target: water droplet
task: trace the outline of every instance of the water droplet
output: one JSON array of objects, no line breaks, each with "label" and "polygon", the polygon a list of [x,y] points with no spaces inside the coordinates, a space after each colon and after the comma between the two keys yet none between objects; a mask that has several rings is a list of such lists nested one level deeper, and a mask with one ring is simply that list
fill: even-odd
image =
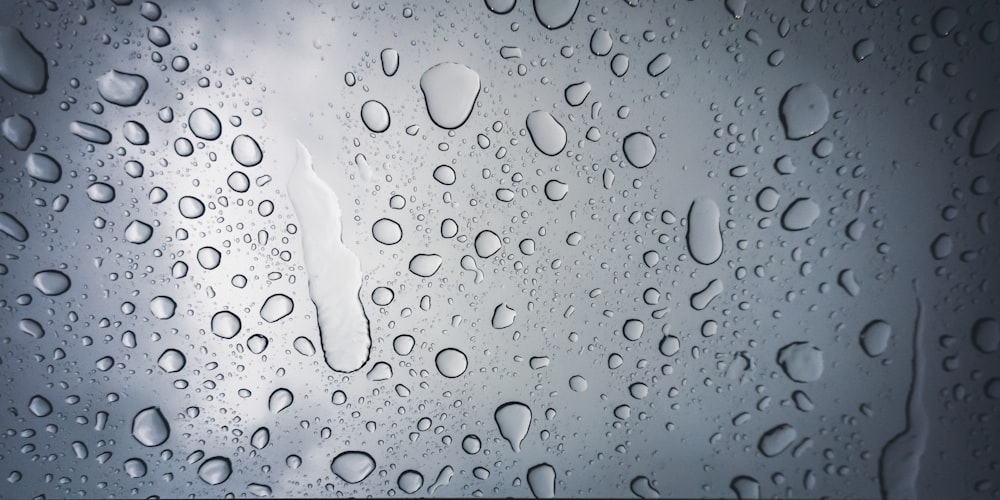
[{"label": "water droplet", "polygon": [[426,278],[434,275],[440,268],[444,260],[438,254],[417,254],[409,261],[409,270],[415,275]]},{"label": "water droplet", "polygon": [[367,379],[375,382],[387,380],[392,377],[392,370],[391,366],[384,362],[378,362],[372,367],[366,375]]},{"label": "water droplet", "polygon": [[532,494],[537,498],[555,498],[555,492],[556,475],[554,467],[547,463],[543,463],[534,466],[529,469],[527,473],[527,480]]},{"label": "water droplet", "polygon": [[361,451],[346,451],[336,456],[331,463],[331,468],[332,472],[347,483],[354,484],[362,481],[368,477],[376,468],[376,463],[372,456],[365,452]]},{"label": "water droplet", "polygon": [[109,131],[102,127],[91,123],[79,121],[70,122],[69,128],[70,132],[82,139],[89,142],[103,145],[110,144],[112,136]]},{"label": "water droplet", "polygon": [[172,318],[176,309],[176,303],[172,298],[165,296],[155,296],[150,302],[150,309],[154,317],[162,320]]},{"label": "water droplet", "polygon": [[372,227],[372,234],[375,240],[385,245],[393,245],[400,242],[403,236],[402,230],[399,224],[394,220],[386,218],[382,218],[375,222]]},{"label": "water droplet", "polygon": [[468,367],[468,361],[466,356],[462,351],[452,348],[448,348],[440,351],[435,358],[435,363],[438,370],[442,375],[448,378],[456,378],[464,374]]},{"label": "water droplet", "polygon": [[1000,322],[991,317],[985,317],[977,320],[974,324],[972,330],[972,343],[981,353],[992,353],[1000,349]]},{"label": "water droplet", "polygon": [[372,291],[372,300],[376,305],[383,306],[389,305],[393,301],[394,297],[394,293],[392,289],[385,287],[378,287]]},{"label": "water droplet", "polygon": [[613,40],[609,32],[605,29],[601,28],[596,28],[592,35],[590,42],[590,48],[593,54],[599,56],[604,56],[610,53],[613,45]]},{"label": "water droplet", "polygon": [[791,203],[786,209],[782,216],[781,223],[786,230],[793,231],[800,231],[810,228],[820,215],[820,206],[810,198],[798,198]]},{"label": "water droplet", "polygon": [[202,216],[205,211],[205,205],[197,198],[190,196],[183,196],[178,202],[178,209],[182,216],[189,219],[195,219]]},{"label": "water droplet", "polygon": [[496,409],[494,416],[501,436],[508,441],[515,453],[520,451],[522,441],[527,435],[531,421],[532,413],[529,407],[521,402],[507,402]]},{"label": "water droplet", "polygon": [[147,467],[145,462],[138,458],[130,458],[124,462],[124,469],[127,475],[132,478],[143,478],[147,473]]},{"label": "water droplet", "polygon": [[857,62],[862,61],[871,55],[875,49],[875,45],[873,41],[867,37],[858,41],[853,48],[853,55]]},{"label": "water droplet", "polygon": [[891,337],[892,331],[891,325],[884,321],[880,320],[874,320],[867,324],[862,330],[860,334],[860,344],[867,355],[871,357],[876,357],[884,353],[888,346],[888,343]]},{"label": "water droplet", "polygon": [[35,274],[33,280],[33,286],[45,295],[50,296],[60,295],[68,290],[71,286],[71,282],[68,276],[60,271],[56,270],[45,270]]},{"label": "water droplet", "polygon": [[382,50],[380,57],[384,74],[389,77],[394,76],[399,67],[399,54],[397,50],[389,48]]},{"label": "water droplet", "polygon": [[216,115],[211,111],[205,108],[197,108],[191,112],[188,118],[188,124],[190,129],[195,136],[201,139],[211,141],[217,139],[221,136],[222,126],[220,121]]},{"label": "water droplet", "polygon": [[37,417],[44,417],[50,415],[53,409],[51,404],[48,399],[40,395],[36,395],[31,397],[28,404],[28,408],[31,413]]},{"label": "water droplet", "polygon": [[25,93],[38,94],[45,91],[48,77],[47,66],[44,56],[26,39],[19,29],[9,26],[0,26],[0,77],[8,84],[15,89]]},{"label": "water droplet", "polygon": [[462,446],[463,450],[468,454],[473,455],[481,451],[482,443],[479,437],[473,434],[471,434],[464,437],[462,441]]},{"label": "water droplet", "polygon": [[393,341],[393,348],[396,353],[401,356],[406,356],[411,353],[415,345],[415,340],[412,336],[403,334],[396,337]]},{"label": "water droplet", "polygon": [[183,369],[186,363],[186,359],[182,352],[175,349],[167,349],[159,356],[157,363],[166,373],[174,373]]},{"label": "water droplet", "polygon": [[260,427],[252,434],[251,439],[251,444],[254,448],[258,449],[262,449],[266,447],[269,443],[270,439],[270,430],[266,427]]},{"label": "water droplet", "polygon": [[61,179],[62,171],[60,164],[50,156],[40,153],[32,153],[26,158],[25,165],[28,175],[41,182],[54,183]]},{"label": "water droplet", "polygon": [[629,341],[635,341],[642,337],[644,329],[644,323],[638,319],[628,319],[623,326],[623,334]]},{"label": "water droplet", "polygon": [[747,3],[747,0],[725,0],[725,7],[735,19],[740,19],[743,17]]},{"label": "water droplet", "polygon": [[571,22],[576,12],[579,5],[579,0],[534,0],[533,3],[535,13],[538,20],[542,25],[551,30],[558,29],[567,25]]},{"label": "water droplet", "polygon": [[778,455],[788,448],[797,437],[797,433],[793,426],[786,423],[782,423],[765,432],[762,436],[759,442],[758,447],[762,454],[767,457],[773,457]]},{"label": "water droplet", "polygon": [[362,105],[361,116],[363,122],[367,128],[373,132],[378,133],[384,132],[389,128],[390,122],[390,116],[387,108],[381,102],[374,100],[369,100]]},{"label": "water droplet", "polygon": [[146,1],[141,4],[140,9],[140,14],[146,19],[150,21],[156,21],[160,18],[161,14],[161,10],[159,6],[155,3],[150,1]]},{"label": "water droplet", "polygon": [[141,410],[134,416],[132,426],[132,436],[141,444],[147,447],[155,447],[161,445],[169,438],[170,432],[170,426],[158,407],[154,406]]},{"label": "water droplet", "polygon": [[978,157],[984,156],[992,152],[1000,142],[1000,111],[993,109],[989,109],[982,114],[979,120],[971,141],[971,156]]},{"label": "water droplet", "polygon": [[271,412],[277,414],[291,406],[294,400],[294,396],[292,392],[284,388],[279,388],[272,392],[268,401],[268,407]]},{"label": "water droplet", "polygon": [[268,339],[262,335],[258,334],[254,334],[248,338],[247,342],[247,346],[249,350],[255,354],[261,354],[267,347],[269,343]]},{"label": "water droplet", "polygon": [[397,480],[397,486],[404,492],[408,494],[412,494],[418,491],[422,487],[424,479],[420,472],[413,470],[406,470],[400,474]]},{"label": "water droplet", "polygon": [[723,242],[720,224],[721,212],[715,201],[706,197],[699,197],[694,199],[690,207],[688,217],[687,245],[692,258],[699,263],[706,265],[712,264],[720,258],[723,250]]},{"label": "water droplet", "polygon": [[10,237],[17,241],[22,242],[26,241],[28,238],[28,232],[24,225],[14,216],[6,212],[0,212],[0,231]]},{"label": "water droplet", "polygon": [[645,499],[654,499],[659,498],[659,492],[655,489],[653,487],[649,478],[645,476],[639,476],[630,481],[630,490],[639,497]]},{"label": "water droplet", "polygon": [[664,356],[671,357],[677,354],[680,350],[680,339],[673,335],[664,335],[659,344],[659,350]]},{"label": "water droplet", "polygon": [[483,230],[475,237],[474,245],[477,255],[481,258],[488,258],[496,254],[502,248],[502,243],[498,235],[492,231],[488,230]]},{"label": "water droplet", "polygon": [[516,315],[516,311],[504,303],[502,303],[495,307],[491,322],[493,328],[500,329],[506,328],[510,326],[514,323]]},{"label": "water droplet", "polygon": [[950,7],[941,7],[934,15],[932,19],[932,26],[936,35],[940,37],[946,37],[950,35],[958,24],[959,20],[959,12]]},{"label": "water droplet", "polygon": [[549,180],[544,187],[544,192],[547,198],[551,201],[562,201],[568,193],[569,187],[567,184],[557,180]]},{"label": "water droplet", "polygon": [[141,124],[135,121],[127,121],[123,127],[123,135],[130,144],[137,145],[145,145],[149,143],[149,134],[145,127]]},{"label": "water droplet", "polygon": [[434,66],[425,71],[421,77],[419,84],[424,96],[425,103],[431,120],[439,127],[447,129],[454,129],[463,125],[470,116],[481,88],[480,78],[477,72],[462,64],[450,62],[445,62]]},{"label": "water droplet", "polygon": [[671,56],[665,53],[660,53],[650,61],[647,67],[647,71],[650,76],[656,77],[665,72],[670,66],[672,62]]},{"label": "water droplet", "polygon": [[242,325],[239,316],[227,310],[223,310],[214,314],[211,320],[211,330],[213,334],[225,339],[230,339],[234,337],[240,332]]},{"label": "water droplet", "polygon": [[565,130],[561,124],[549,113],[545,111],[537,110],[528,114],[526,121],[526,126],[532,140],[536,147],[543,153],[549,156],[555,156],[562,152],[567,143],[567,135]]},{"label": "water droplet", "polygon": [[643,132],[635,132],[627,136],[623,142],[623,151],[628,162],[636,168],[644,168],[651,164],[656,154],[656,148],[651,138]]},{"label": "water droplet", "polygon": [[497,14],[506,14],[513,10],[516,4],[516,0],[485,0],[486,6],[493,12]]},{"label": "water droplet", "polygon": [[29,318],[26,318],[19,321],[19,329],[26,334],[36,339],[44,338],[45,333],[41,324],[34,320]]},{"label": "water droplet", "polygon": [[115,196],[115,191],[113,187],[105,183],[99,182],[93,182],[87,189],[87,196],[93,201],[99,203],[108,203],[114,200]]},{"label": "water droplet", "polygon": [[780,105],[780,117],[785,128],[787,139],[798,140],[813,135],[823,128],[829,117],[829,104],[826,94],[815,83],[804,83],[791,87],[785,94]]},{"label": "water droplet", "polygon": [[121,106],[130,107],[140,102],[148,87],[148,81],[140,75],[111,70],[96,79],[99,94],[107,102]]},{"label": "water droplet", "polygon": [[588,387],[588,383],[586,379],[582,376],[578,375],[570,376],[569,383],[569,387],[575,392],[585,392]]},{"label": "water droplet", "polygon": [[234,159],[244,167],[252,167],[260,164],[263,158],[263,153],[256,140],[246,134],[240,134],[232,141],[231,151]]},{"label": "water droplet", "polygon": [[808,342],[802,341],[787,344],[778,351],[777,361],[788,377],[794,381],[802,383],[817,381],[822,375],[824,367],[822,350]]},{"label": "water droplet", "polygon": [[142,221],[134,220],[126,228],[124,235],[125,239],[131,243],[136,244],[142,244],[148,241],[152,237],[153,231],[152,227]]},{"label": "water droplet", "polygon": [[433,172],[432,177],[438,182],[444,185],[453,185],[456,180],[456,174],[453,168],[447,165],[438,165]]},{"label": "water droplet", "polygon": [[159,26],[153,26],[147,29],[147,37],[151,43],[152,43],[157,47],[164,47],[170,44],[171,41],[169,33],[163,28]]},{"label": "water droplet", "polygon": [[586,82],[580,82],[567,86],[564,92],[565,98],[568,104],[572,106],[578,106],[583,103],[592,91],[592,87],[590,83]]},{"label": "water droplet", "polygon": [[266,299],[260,310],[260,315],[262,319],[269,323],[273,323],[291,314],[294,308],[294,303],[292,299],[286,295],[278,293],[270,296]]},{"label": "water droplet", "polygon": [[219,456],[215,456],[204,461],[198,468],[198,475],[201,480],[210,485],[217,485],[226,481],[232,473],[232,464],[230,459]]},{"label": "water droplet", "polygon": [[760,485],[758,481],[751,477],[747,476],[739,476],[731,480],[730,487],[737,496],[738,500],[754,500],[760,498]]},{"label": "water droplet", "polygon": [[30,119],[19,114],[14,114],[4,119],[0,127],[3,137],[17,149],[21,151],[26,150],[34,140],[36,131],[34,125]]}]

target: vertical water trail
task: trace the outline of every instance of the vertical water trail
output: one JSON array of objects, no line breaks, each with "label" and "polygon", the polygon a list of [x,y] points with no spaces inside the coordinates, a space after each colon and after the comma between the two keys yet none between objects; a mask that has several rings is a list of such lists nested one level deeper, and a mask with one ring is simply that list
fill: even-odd
[{"label": "vertical water trail", "polygon": [[310,296],[316,308],[321,344],[325,360],[330,368],[339,372],[353,372],[363,367],[369,358],[371,343],[369,323],[359,296],[362,279],[360,259],[342,243],[341,212],[337,195],[313,170],[312,158],[305,146],[298,142],[295,166],[289,178],[287,186],[288,195],[298,219]]},{"label": "vertical water trail", "polygon": [[[916,316],[913,333],[912,376],[906,407],[906,427],[887,443],[882,451],[879,464],[881,496],[886,500],[903,499],[913,500],[917,498],[917,485],[921,458],[925,451],[929,428],[929,424],[923,400],[926,365],[921,349],[922,335],[922,306],[918,295],[916,301],[917,305]],[[916,292],[916,282],[914,288]]]}]

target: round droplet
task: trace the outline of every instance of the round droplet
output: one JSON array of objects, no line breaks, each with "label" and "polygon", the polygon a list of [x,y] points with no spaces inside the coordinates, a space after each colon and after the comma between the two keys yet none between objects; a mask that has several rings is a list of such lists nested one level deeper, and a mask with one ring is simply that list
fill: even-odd
[{"label": "round droplet", "polygon": [[155,296],[150,302],[150,309],[153,315],[158,319],[165,320],[174,316],[176,308],[176,302],[171,297],[163,296]]},{"label": "round droplet", "polygon": [[779,349],[777,361],[790,379],[800,383],[817,381],[822,375],[824,366],[822,350],[808,342],[793,342]]},{"label": "round droplet", "polygon": [[230,174],[227,179],[227,183],[232,190],[236,192],[243,193],[248,192],[250,185],[250,180],[244,173],[237,171]]},{"label": "round droplet", "polygon": [[28,408],[31,413],[37,417],[44,417],[50,415],[53,409],[51,404],[48,399],[40,395],[36,395],[31,397],[28,403]]},{"label": "round droplet", "polygon": [[516,4],[516,0],[485,0],[486,5],[488,9],[497,14],[506,14],[513,10]]},{"label": "round droplet", "polygon": [[644,323],[638,319],[628,319],[623,326],[623,334],[629,341],[635,341],[642,337],[644,327]]},{"label": "round droplet", "polygon": [[293,342],[293,346],[300,355],[307,356],[311,356],[315,354],[316,350],[314,345],[311,340],[303,336],[298,336]]},{"label": "round droplet", "polygon": [[169,438],[170,432],[170,426],[158,407],[150,407],[140,411],[134,416],[132,426],[132,436],[141,444],[148,447],[153,447],[161,445]]},{"label": "round droplet", "polygon": [[[16,28],[5,25],[0,25],[0,78],[16,90],[31,94],[38,94],[45,91],[48,77],[46,59],[24,36],[21,31]],[[14,21],[5,19],[5,23]]]},{"label": "round droplet", "polygon": [[623,151],[626,158],[630,164],[637,168],[644,168],[651,164],[655,156],[656,152],[655,145],[650,137],[644,133],[640,132],[636,132],[627,136],[623,142]]},{"label": "round droplet", "polygon": [[409,335],[404,334],[396,337],[393,341],[393,348],[396,353],[401,356],[406,356],[411,353],[415,345],[415,339]]},{"label": "round droplet", "polygon": [[786,209],[782,216],[781,222],[783,227],[787,230],[792,231],[800,231],[810,228],[820,215],[820,206],[810,198],[798,198],[791,203]]},{"label": "round droplet", "polygon": [[888,343],[891,337],[892,331],[891,325],[884,321],[880,320],[874,320],[866,325],[862,330],[860,334],[860,344],[867,355],[871,357],[875,357],[884,353],[888,346]]},{"label": "round droplet", "polygon": [[612,72],[615,76],[620,77],[624,76],[627,72],[629,68],[630,64],[630,59],[624,54],[620,53],[615,55],[612,59],[611,64],[611,68]]},{"label": "round droplet", "polygon": [[387,108],[381,102],[374,100],[369,100],[362,105],[361,116],[363,122],[367,128],[373,132],[378,133],[384,132],[389,128],[390,122],[390,116]]},{"label": "round droplet", "polygon": [[230,459],[219,456],[215,456],[204,461],[198,468],[198,475],[201,480],[210,485],[217,485],[226,481],[232,473],[232,464]]},{"label": "round droplet", "polygon": [[780,201],[780,194],[773,187],[764,187],[758,194],[756,199],[758,207],[765,212],[769,212],[776,209]]},{"label": "round droplet", "polygon": [[992,353],[1000,349],[1000,322],[991,317],[985,317],[977,320],[974,324],[972,330],[972,342],[975,347],[983,353]]},{"label": "round droplet", "polygon": [[223,310],[214,314],[211,320],[211,330],[214,335],[226,339],[230,339],[236,336],[241,330],[242,325],[239,316],[227,310]]},{"label": "round droplet", "polygon": [[269,342],[267,338],[262,335],[258,334],[254,334],[248,338],[247,342],[247,346],[249,350],[255,354],[261,354],[267,347]]},{"label": "round droplet", "polygon": [[857,62],[862,61],[871,55],[875,49],[875,45],[873,41],[867,37],[858,41],[853,48],[853,55]]},{"label": "round droplet", "polygon": [[186,358],[183,353],[175,349],[166,349],[160,356],[157,362],[160,368],[167,373],[174,373],[183,369],[186,363]]},{"label": "round droplet", "polygon": [[440,183],[444,185],[451,185],[455,183],[456,179],[456,174],[453,168],[447,165],[439,165],[433,172],[433,178]]},{"label": "round droplet", "polygon": [[394,297],[394,293],[392,289],[385,287],[378,287],[372,291],[372,300],[376,305],[383,306],[389,305],[393,301]]},{"label": "round droplet", "polygon": [[563,126],[549,113],[545,111],[537,110],[528,114],[526,121],[526,126],[530,136],[536,147],[543,153],[549,156],[555,156],[562,152],[567,143],[567,134]]},{"label": "round droplet", "polygon": [[196,258],[198,262],[204,269],[209,270],[217,268],[221,263],[221,253],[215,247],[207,246],[199,249],[196,254]]},{"label": "round droplet", "polygon": [[368,477],[376,468],[376,463],[372,456],[365,452],[361,451],[346,451],[336,456],[331,463],[331,468],[332,472],[347,483],[354,484],[362,481]]},{"label": "round droplet", "polygon": [[132,478],[143,478],[147,473],[147,467],[145,462],[138,458],[130,458],[124,462],[124,469],[127,475]]},{"label": "round droplet", "polygon": [[468,366],[468,361],[466,356],[462,351],[452,348],[448,348],[440,351],[435,358],[435,363],[438,370],[442,375],[448,378],[456,378],[464,374]]},{"label": "round droplet", "polygon": [[680,339],[673,335],[664,335],[659,344],[659,350],[664,356],[671,357],[677,354],[680,350]]},{"label": "round droplet", "polygon": [[183,196],[178,202],[178,207],[182,216],[189,219],[194,219],[202,216],[205,211],[205,205],[197,198],[190,196]]},{"label": "round droplet", "polygon": [[183,157],[187,157],[193,154],[194,150],[194,147],[190,140],[184,137],[180,137],[174,141],[174,150],[179,156]]},{"label": "round droplet", "polygon": [[475,251],[480,258],[489,258],[498,252],[502,246],[501,240],[497,234],[489,230],[484,230],[477,234],[474,243]]},{"label": "round droplet", "polygon": [[153,233],[152,227],[145,223],[134,219],[126,228],[124,235],[125,239],[131,243],[136,244],[140,244],[144,243],[150,239]]},{"label": "round droplet", "polygon": [[278,293],[270,296],[266,299],[260,310],[260,315],[262,319],[269,323],[273,323],[291,314],[294,308],[294,303],[292,299],[286,295]]},{"label": "round droplet", "polygon": [[123,127],[123,135],[128,142],[134,145],[145,145],[149,143],[149,135],[147,130],[141,123],[134,121],[127,121]]},{"label": "round droplet", "polygon": [[193,134],[200,139],[211,141],[220,138],[222,125],[218,117],[211,111],[205,108],[198,108],[191,112],[188,118],[188,125]]},{"label": "round droplet", "polygon": [[277,414],[291,406],[294,399],[293,393],[287,389],[283,388],[279,388],[272,392],[268,401],[268,407],[271,412]]},{"label": "round droplet", "polygon": [[412,494],[418,491],[423,486],[423,477],[420,472],[413,470],[406,470],[399,475],[397,482],[397,486],[404,492],[408,494]]},{"label": "round droplet", "polygon": [[439,255],[433,254],[417,254],[409,261],[409,270],[414,274],[421,277],[431,277],[439,270],[444,260]]},{"label": "round droplet", "polygon": [[588,384],[587,380],[583,377],[579,375],[575,375],[570,377],[569,382],[569,387],[575,392],[584,392],[588,389]]},{"label": "round droplet", "polygon": [[115,196],[115,191],[113,187],[105,183],[97,182],[93,182],[87,189],[87,196],[93,201],[99,203],[108,203],[114,200]]},{"label": "round droplet", "polygon": [[482,444],[480,438],[473,434],[471,434],[464,437],[462,441],[462,446],[463,450],[468,454],[473,455],[479,452],[482,448]]},{"label": "round droplet", "polygon": [[402,230],[399,224],[394,220],[386,218],[381,218],[372,225],[372,234],[375,240],[384,245],[393,245],[400,242],[403,236]]},{"label": "round droplet", "polygon": [[241,134],[234,139],[231,147],[231,151],[234,159],[244,167],[252,167],[260,164],[263,158],[263,154],[261,149],[256,140],[247,135]]},{"label": "round droplet", "polygon": [[568,193],[569,187],[567,184],[557,180],[550,180],[545,184],[544,191],[546,197],[551,201],[560,201],[564,199]]},{"label": "round droplet", "polygon": [[434,66],[425,71],[421,77],[419,83],[430,118],[437,126],[447,129],[454,129],[463,125],[470,116],[481,88],[480,78],[477,72],[462,64],[450,62],[446,62]]},{"label": "round droplet", "polygon": [[780,105],[780,116],[785,128],[787,138],[797,140],[813,135],[824,127],[829,117],[829,103],[826,95],[819,86],[813,83],[804,83],[791,87],[785,94]]},{"label": "round droplet", "polygon": [[527,479],[530,490],[535,497],[540,499],[547,498],[555,498],[555,493],[556,475],[554,467],[547,463],[543,463],[534,466],[529,469],[527,473]]},{"label": "round droplet", "polygon": [[33,280],[33,286],[46,296],[56,296],[64,293],[71,287],[71,281],[69,277],[61,271],[55,270],[45,270],[35,274]]}]

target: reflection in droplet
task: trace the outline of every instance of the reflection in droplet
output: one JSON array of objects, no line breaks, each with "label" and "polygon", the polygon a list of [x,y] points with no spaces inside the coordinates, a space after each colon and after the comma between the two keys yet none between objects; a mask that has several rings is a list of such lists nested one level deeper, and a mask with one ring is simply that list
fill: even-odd
[{"label": "reflection in droplet", "polygon": [[54,183],[59,181],[62,175],[62,169],[59,163],[50,156],[42,153],[31,153],[25,161],[25,167],[29,176],[39,181],[50,183]]},{"label": "reflection in droplet", "polygon": [[507,328],[513,324],[516,316],[516,311],[505,303],[501,303],[495,308],[491,322],[493,328],[500,329]]},{"label": "reflection in droplet", "polygon": [[263,152],[255,139],[245,134],[240,134],[232,141],[231,151],[234,159],[244,167],[252,167],[258,165],[263,160]]},{"label": "reflection in droplet", "polygon": [[190,113],[188,120],[188,124],[191,131],[198,138],[211,141],[219,138],[221,134],[222,126],[218,117],[211,111],[205,108],[197,108]]},{"label": "reflection in droplet", "polygon": [[780,349],[776,360],[789,378],[797,382],[812,382],[818,380],[823,372],[824,366],[822,350],[810,343],[802,341],[789,343]]}]

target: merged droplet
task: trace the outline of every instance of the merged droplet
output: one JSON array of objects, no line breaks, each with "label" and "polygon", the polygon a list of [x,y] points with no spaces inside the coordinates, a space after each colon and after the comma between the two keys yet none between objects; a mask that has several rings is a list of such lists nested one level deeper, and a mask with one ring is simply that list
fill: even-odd
[{"label": "merged droplet", "polygon": [[544,189],[545,196],[551,201],[560,201],[564,199],[568,193],[569,187],[567,184],[557,180],[550,180],[545,184]]},{"label": "merged droplet", "polygon": [[567,86],[564,92],[565,98],[568,104],[572,106],[580,106],[586,99],[592,90],[592,85],[587,82],[580,82]]},{"label": "merged droplet", "polygon": [[21,31],[11,26],[0,25],[0,78],[15,89],[25,93],[38,94],[45,91],[48,77],[45,58],[23,35]]},{"label": "merged droplet", "polygon": [[260,315],[263,320],[269,323],[273,323],[291,314],[294,308],[294,301],[285,294],[278,293],[270,296],[266,299],[260,310]]},{"label": "merged droplet", "polygon": [[780,116],[788,139],[798,140],[813,135],[823,128],[829,117],[829,103],[826,95],[820,87],[813,83],[804,83],[791,87],[785,94],[780,105]]},{"label": "merged droplet", "polygon": [[111,133],[103,127],[88,122],[78,121],[74,121],[69,124],[69,129],[71,133],[84,140],[92,143],[104,145],[109,144],[112,138]]},{"label": "merged droplet", "polygon": [[523,403],[514,401],[503,404],[497,408],[494,415],[497,426],[502,437],[508,441],[514,452],[519,452],[522,441],[527,435],[531,423],[532,413],[529,407]]},{"label": "merged droplet", "polygon": [[161,445],[169,438],[170,432],[170,426],[158,407],[153,406],[140,411],[134,416],[132,426],[132,436],[141,444],[148,447],[153,447]]},{"label": "merged droplet", "polygon": [[368,477],[376,469],[376,463],[373,457],[367,453],[362,451],[346,451],[336,456],[331,463],[331,469],[333,473],[346,482],[352,484],[359,483]]},{"label": "merged droplet", "polygon": [[117,105],[127,107],[133,106],[140,102],[148,87],[148,81],[141,75],[110,70],[96,79],[98,91],[101,97],[108,102]]},{"label": "merged droplet", "polygon": [[536,147],[543,153],[549,156],[554,156],[562,152],[567,143],[567,134],[564,128],[549,112],[537,110],[528,114],[526,121],[526,126],[530,136]]},{"label": "merged droplet", "polygon": [[420,86],[430,118],[437,126],[447,129],[454,129],[463,125],[470,116],[481,88],[480,78],[477,72],[462,64],[450,62],[445,62],[434,66],[425,71],[420,79]]}]

